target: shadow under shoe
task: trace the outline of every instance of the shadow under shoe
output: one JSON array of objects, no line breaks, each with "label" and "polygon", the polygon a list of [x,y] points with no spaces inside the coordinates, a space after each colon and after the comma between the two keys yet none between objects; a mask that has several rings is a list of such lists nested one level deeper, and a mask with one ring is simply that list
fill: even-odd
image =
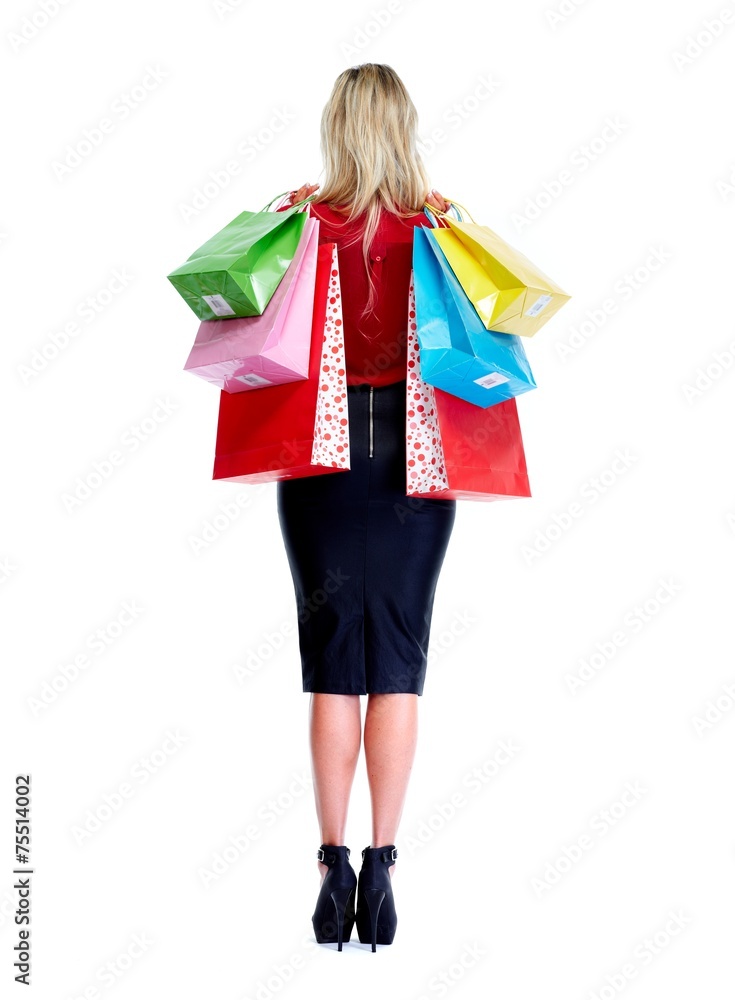
[{"label": "shadow under shoe", "polygon": [[376,848],[366,847],[362,852],[363,864],[359,875],[357,892],[356,919],[358,936],[361,943],[371,943],[372,952],[376,952],[376,944],[387,945],[393,942],[397,925],[397,918],[395,910],[391,876],[388,870],[397,858],[397,850],[394,844]]},{"label": "shadow under shoe", "polygon": [[321,886],[312,920],[317,943],[338,943],[338,951],[342,951],[343,941],[349,941],[355,921],[355,911],[354,907],[357,881],[357,877],[349,861],[350,850],[344,846],[322,844],[317,853],[318,860],[329,866]]}]

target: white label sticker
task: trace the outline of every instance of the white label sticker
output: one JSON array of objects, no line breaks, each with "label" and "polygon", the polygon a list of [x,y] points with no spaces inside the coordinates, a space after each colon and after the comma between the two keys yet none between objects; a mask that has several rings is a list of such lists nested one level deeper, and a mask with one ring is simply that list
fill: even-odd
[{"label": "white label sticker", "polygon": [[250,385],[258,386],[263,385],[269,385],[273,384],[271,381],[255,373],[247,373],[249,374],[233,376],[238,380]]},{"label": "white label sticker", "polygon": [[552,299],[551,295],[546,294],[540,296],[526,312],[525,315],[533,317],[540,313],[543,309]]},{"label": "white label sticker", "polygon": [[213,295],[203,295],[202,297],[216,315],[221,316],[235,316],[235,311],[223,297],[217,293]]},{"label": "white label sticker", "polygon": [[491,388],[509,381],[508,377],[504,376],[497,372],[492,372],[474,380],[474,382],[486,388]]}]

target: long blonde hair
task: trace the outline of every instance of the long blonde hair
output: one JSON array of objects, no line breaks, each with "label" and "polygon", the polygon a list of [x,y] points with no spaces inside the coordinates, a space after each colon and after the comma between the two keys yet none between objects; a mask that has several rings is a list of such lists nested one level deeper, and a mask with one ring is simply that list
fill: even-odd
[{"label": "long blonde hair", "polygon": [[337,78],[322,114],[320,132],[325,179],[317,198],[345,216],[344,226],[363,213],[367,212],[363,241],[363,255],[370,282],[370,291],[363,317],[374,311],[376,292],[369,261],[370,247],[383,210],[405,218],[421,211],[431,188],[429,179],[417,148],[418,114],[405,86],[393,68],[385,64],[365,63],[345,70]]}]

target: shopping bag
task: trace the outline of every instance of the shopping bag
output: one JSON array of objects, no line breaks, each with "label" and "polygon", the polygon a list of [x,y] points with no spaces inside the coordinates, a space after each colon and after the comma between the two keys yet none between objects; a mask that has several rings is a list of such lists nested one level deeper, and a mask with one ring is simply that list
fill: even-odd
[{"label": "shopping bag", "polygon": [[520,337],[495,333],[487,330],[436,242],[439,230],[425,227],[414,227],[413,265],[421,377],[428,383],[480,407],[489,407],[533,389],[536,385]]},{"label": "shopping bag", "polygon": [[344,344],[337,250],[335,242],[318,246],[308,379],[272,386],[267,392],[220,393],[213,479],[252,483],[270,482],[282,479],[346,471],[350,469],[348,409]]},{"label": "shopping bag", "polygon": [[413,497],[486,501],[530,497],[531,493],[516,401],[514,397],[487,408],[481,408],[426,383],[421,376],[415,305],[415,284],[412,272],[409,291],[406,398],[406,496]]},{"label": "shopping bag", "polygon": [[183,264],[166,276],[201,320],[261,315],[284,275],[295,254],[307,217],[302,207],[317,196],[313,195],[282,212],[263,210],[259,212],[244,211],[190,255]]},{"label": "shopping bag", "polygon": [[262,316],[202,321],[184,368],[227,392],[239,392],[308,378],[319,227],[319,220],[307,218],[300,242],[294,257]]},{"label": "shopping bag", "polygon": [[448,262],[478,313],[486,329],[497,332],[531,337],[572,297],[527,258],[488,227],[457,219],[428,207],[446,224],[432,231]]}]

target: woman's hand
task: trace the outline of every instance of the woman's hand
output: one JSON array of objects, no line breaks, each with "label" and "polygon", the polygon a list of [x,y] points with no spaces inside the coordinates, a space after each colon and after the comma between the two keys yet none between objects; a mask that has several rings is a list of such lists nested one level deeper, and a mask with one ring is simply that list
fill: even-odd
[{"label": "woman's hand", "polygon": [[448,212],[451,206],[450,202],[445,200],[434,188],[426,198],[427,203],[442,212]]},{"label": "woman's hand", "polygon": [[311,185],[305,184],[298,189],[289,193],[291,204],[295,204],[311,196],[320,185],[318,184]]}]

